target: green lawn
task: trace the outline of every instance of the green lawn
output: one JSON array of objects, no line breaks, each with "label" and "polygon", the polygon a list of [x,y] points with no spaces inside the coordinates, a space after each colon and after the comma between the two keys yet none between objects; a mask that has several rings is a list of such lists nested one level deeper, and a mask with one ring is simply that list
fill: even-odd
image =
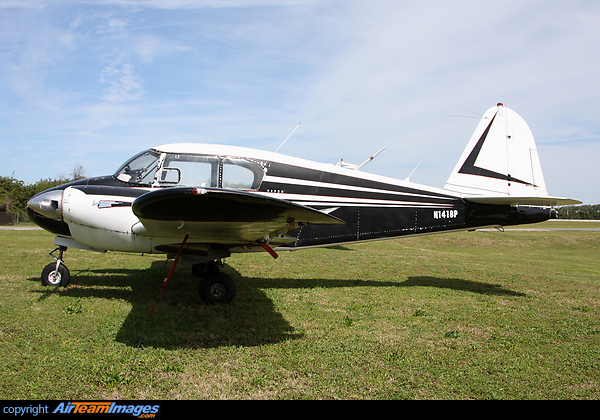
[{"label": "green lawn", "polygon": [[[600,232],[465,232],[282,253],[276,261],[266,254],[233,255],[224,269],[237,282],[237,299],[228,305],[206,305],[198,299],[198,282],[187,268],[178,267],[150,320],[149,316],[169,267],[162,256],[114,253],[100,254],[69,249],[65,256],[73,278],[66,289],[44,288],[37,279],[44,265],[51,261],[52,235],[42,231],[0,231],[2,242],[0,316],[0,399],[597,399],[600,394]],[[143,343],[134,361],[138,342],[146,325]]]}]

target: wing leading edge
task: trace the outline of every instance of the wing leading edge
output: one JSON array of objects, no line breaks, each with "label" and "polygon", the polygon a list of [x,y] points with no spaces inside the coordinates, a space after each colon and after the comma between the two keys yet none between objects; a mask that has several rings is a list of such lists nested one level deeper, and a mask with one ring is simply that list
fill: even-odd
[{"label": "wing leading edge", "polygon": [[177,187],[154,191],[137,198],[131,208],[142,224],[133,228],[136,233],[144,235],[171,237],[180,236],[182,231],[190,232],[190,241],[199,242],[229,244],[243,244],[260,242],[279,235],[285,234],[304,224],[342,224],[342,220],[314,209],[287,201],[248,192],[215,188],[201,188]]}]

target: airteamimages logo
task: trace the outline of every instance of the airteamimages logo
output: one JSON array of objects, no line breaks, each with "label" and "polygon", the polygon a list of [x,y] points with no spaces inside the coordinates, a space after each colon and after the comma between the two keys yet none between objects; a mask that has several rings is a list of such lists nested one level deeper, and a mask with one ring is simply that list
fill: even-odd
[{"label": "airteamimages logo", "polygon": [[63,414],[67,415],[74,414],[87,414],[91,415],[98,414],[127,414],[139,418],[155,418],[160,410],[160,405],[138,404],[128,404],[112,402],[60,402],[51,414]]},{"label": "airteamimages logo", "polygon": [[93,417],[98,417],[103,415],[116,416],[130,416],[142,419],[149,418],[156,418],[161,415],[162,404],[141,404],[133,402],[86,401],[75,402],[72,401],[68,402],[60,402],[24,405],[3,405],[0,412],[4,415],[11,415],[17,417],[43,417],[48,415],[55,416],[65,415],[68,419],[69,416],[78,418],[82,415]]}]

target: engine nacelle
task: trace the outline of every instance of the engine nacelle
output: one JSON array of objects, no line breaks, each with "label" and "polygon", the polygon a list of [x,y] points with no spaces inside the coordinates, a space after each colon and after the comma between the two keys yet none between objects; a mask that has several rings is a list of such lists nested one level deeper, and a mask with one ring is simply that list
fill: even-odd
[{"label": "engine nacelle", "polygon": [[63,193],[62,212],[63,219],[68,225],[73,239],[83,244],[96,249],[108,249],[116,251],[148,253],[152,253],[152,242],[151,238],[132,233],[132,226],[140,221],[132,212],[131,207],[134,197],[122,196],[115,194],[110,194],[111,189],[104,187],[100,188],[75,186],[66,188]]}]

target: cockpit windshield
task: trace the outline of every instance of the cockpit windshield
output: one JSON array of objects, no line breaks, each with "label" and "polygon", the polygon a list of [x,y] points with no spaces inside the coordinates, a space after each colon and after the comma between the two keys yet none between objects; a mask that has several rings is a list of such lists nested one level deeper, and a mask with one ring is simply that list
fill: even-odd
[{"label": "cockpit windshield", "polygon": [[149,186],[154,181],[159,159],[159,154],[151,150],[147,150],[135,156],[121,166],[117,171],[114,176],[121,181],[145,186]]}]

